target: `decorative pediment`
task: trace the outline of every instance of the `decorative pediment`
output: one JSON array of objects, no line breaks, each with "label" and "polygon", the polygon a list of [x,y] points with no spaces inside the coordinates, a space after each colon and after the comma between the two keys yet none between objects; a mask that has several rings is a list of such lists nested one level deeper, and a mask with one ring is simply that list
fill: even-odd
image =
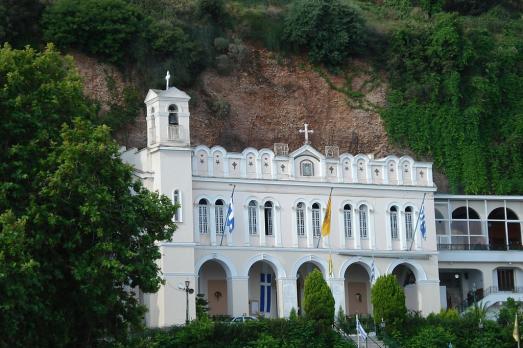
[{"label": "decorative pediment", "polygon": [[324,155],[322,154],[311,146],[307,144],[302,146],[293,152],[288,156],[295,159],[302,156],[310,156],[314,157],[319,161],[323,159],[324,159]]},{"label": "decorative pediment", "polygon": [[167,90],[150,89],[147,94],[144,102],[146,103],[154,99],[159,97],[166,98],[178,99],[189,100],[190,96],[186,93],[180,90],[175,87],[171,87]]}]

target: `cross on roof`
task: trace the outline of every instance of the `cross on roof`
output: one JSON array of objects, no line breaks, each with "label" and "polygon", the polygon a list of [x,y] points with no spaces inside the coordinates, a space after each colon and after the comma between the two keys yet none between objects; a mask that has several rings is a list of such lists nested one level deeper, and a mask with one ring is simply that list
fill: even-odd
[{"label": "cross on roof", "polygon": [[308,124],[305,123],[304,125],[304,129],[300,129],[299,131],[300,133],[304,133],[305,139],[304,145],[305,144],[310,144],[309,138],[309,134],[315,133],[314,132],[313,130],[308,130]]},{"label": "cross on roof", "polygon": [[165,77],[166,83],[166,90],[170,89],[169,88],[169,81],[171,76],[170,75],[169,71],[168,70]]}]

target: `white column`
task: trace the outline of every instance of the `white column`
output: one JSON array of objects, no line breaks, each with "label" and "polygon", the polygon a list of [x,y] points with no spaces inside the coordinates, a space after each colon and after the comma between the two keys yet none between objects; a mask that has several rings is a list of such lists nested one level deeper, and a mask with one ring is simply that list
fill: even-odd
[{"label": "white column", "polygon": [[228,279],[228,285],[230,281],[231,285],[230,290],[228,286],[228,296],[230,293],[230,297],[228,297],[228,301],[232,304],[232,316],[240,316],[244,314],[249,315],[249,289],[248,285],[249,277],[247,276],[238,276],[229,278]]},{"label": "white column", "polygon": [[297,247],[299,246],[299,242],[298,237],[299,239],[297,232],[297,220],[296,216],[297,216],[296,210],[296,206],[293,206],[291,210],[291,227],[292,241],[292,245],[293,247]]},{"label": "white column", "polygon": [[297,291],[297,285],[296,287],[297,277],[289,277],[285,278],[281,278],[277,280],[281,284],[282,292],[282,296],[278,300],[279,303],[282,303],[283,310],[282,317],[287,318],[293,308],[298,312]]},{"label": "white column", "polygon": [[345,248],[347,247],[345,235],[344,215],[344,211],[343,208],[339,208],[341,209],[337,209],[334,211],[338,211],[338,220],[339,226],[338,224],[339,236],[339,243],[338,247],[341,248]]},{"label": "white column", "polygon": [[386,220],[385,224],[386,236],[386,246],[387,250],[392,250],[392,245],[391,226],[391,214],[389,209],[387,209],[386,212]]},{"label": "white column", "polygon": [[250,244],[249,224],[249,222],[248,205],[243,205],[243,209],[244,219],[243,217],[244,225],[244,246],[249,246]]},{"label": "white column", "polygon": [[374,228],[374,209],[369,206],[368,209],[368,217],[369,243],[369,247],[371,250],[375,249],[376,245],[376,234]]},{"label": "white column", "polygon": [[207,157],[208,167],[208,175],[212,177],[214,174],[214,165],[212,153],[211,155]]},{"label": "white column", "polygon": [[304,220],[305,233],[307,237],[307,247],[309,248],[313,248],[314,246],[314,241],[312,229],[312,220],[313,219],[309,220],[309,216],[313,213],[311,207],[307,206],[304,212],[305,214]]},{"label": "white column", "polygon": [[264,246],[266,245],[265,238],[265,220],[264,207],[261,203],[258,207],[259,209],[259,244],[260,246]]},{"label": "white column", "polygon": [[194,220],[193,218],[194,224],[193,222],[194,230],[194,239],[196,243],[199,243],[200,241],[199,222],[199,209],[198,204],[193,204],[193,209],[194,215],[193,213]]},{"label": "white column", "polygon": [[361,244],[359,216],[359,211],[356,207],[352,210],[354,211],[353,215],[354,225],[353,231],[354,243],[355,249],[361,249]]},{"label": "white column", "polygon": [[343,278],[332,278],[328,281],[335,301],[335,313],[338,313],[338,311],[340,307],[342,308],[344,312],[346,312],[345,299],[345,279]]},{"label": "white column", "polygon": [[[209,209],[209,215],[208,213],[209,219],[208,223],[209,225],[210,237],[211,245],[213,246],[217,245],[216,222],[215,224],[216,219],[215,212],[215,206],[214,204],[210,204],[208,205]],[[220,234],[220,238],[221,240],[221,236]]]},{"label": "white column", "polygon": [[405,227],[405,213],[402,209],[398,215],[398,226],[400,242],[400,249],[402,250],[406,250],[407,248],[406,234]]},{"label": "white column", "polygon": [[281,209],[279,205],[275,204],[274,203],[273,212],[273,231],[275,243],[276,248],[277,247],[281,247],[282,245],[282,240],[280,224],[281,224],[280,215],[281,217],[280,211]]}]

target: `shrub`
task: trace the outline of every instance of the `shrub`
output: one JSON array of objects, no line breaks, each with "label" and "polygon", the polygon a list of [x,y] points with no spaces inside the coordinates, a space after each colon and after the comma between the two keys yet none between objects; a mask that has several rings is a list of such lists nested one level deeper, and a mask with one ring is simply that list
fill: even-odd
[{"label": "shrub", "polygon": [[335,304],[333,296],[329,287],[323,277],[320,271],[316,269],[310,273],[305,280],[304,293],[304,305],[305,315],[307,319],[315,320],[321,324],[331,326],[334,320]]},{"label": "shrub", "polygon": [[230,113],[230,105],[226,100],[219,98],[211,100],[208,104],[210,110],[214,113],[215,117],[219,118],[220,119],[227,119]]},{"label": "shrub", "polygon": [[61,47],[75,47],[87,53],[101,56],[111,62],[119,62],[128,52],[128,47],[135,37],[142,29],[142,17],[135,7],[123,0],[85,0],[81,1],[71,0],[57,0],[45,11],[43,21],[45,39],[54,42]]},{"label": "shrub", "polygon": [[453,333],[450,332],[439,326],[435,327],[426,327],[420,330],[418,334],[411,338],[407,343],[405,348],[434,348],[447,347],[449,343],[455,343],[456,338]]},{"label": "shrub", "polygon": [[219,37],[214,40],[214,46],[217,52],[224,53],[226,53],[228,49],[229,45],[229,40],[223,37]]},{"label": "shrub", "polygon": [[219,74],[223,75],[227,75],[231,73],[233,67],[232,63],[230,59],[227,55],[220,55],[216,57],[216,68]]},{"label": "shrub", "polygon": [[341,0],[297,0],[292,6],[285,20],[284,36],[295,48],[308,50],[310,59],[316,63],[320,62],[333,66],[341,65],[350,54],[356,52],[362,45],[364,38],[364,23],[357,11]]},{"label": "shrub", "polygon": [[391,275],[382,276],[377,279],[371,290],[371,299],[373,306],[373,315],[376,320],[380,322],[382,317],[387,323],[387,327],[392,326],[392,327],[396,326],[403,321],[406,315],[405,296],[403,288],[398,283],[394,275],[390,274]]},{"label": "shrub", "polygon": [[208,20],[210,20],[215,23],[224,23],[227,18],[227,13],[225,8],[225,4],[223,0],[200,0],[198,4],[198,12],[201,18]]}]

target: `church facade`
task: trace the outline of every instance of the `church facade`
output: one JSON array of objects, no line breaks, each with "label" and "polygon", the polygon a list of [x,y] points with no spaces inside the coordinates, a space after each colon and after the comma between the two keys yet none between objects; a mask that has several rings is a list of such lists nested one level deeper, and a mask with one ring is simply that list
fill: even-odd
[{"label": "church facade", "polygon": [[[405,289],[407,308],[426,314],[467,301],[469,292],[490,287],[493,294],[505,293],[513,297],[523,292],[522,252],[518,250],[521,245],[521,222],[518,217],[523,215],[523,197],[438,196],[432,177],[432,163],[414,161],[411,157],[389,157],[377,159],[372,156],[343,154],[333,145],[320,150],[309,145],[307,124],[302,131],[305,145],[291,151],[286,144],[275,144],[273,149],[248,148],[240,153],[228,152],[222,147],[190,146],[189,96],[174,87],[163,90],[150,90],[145,100],[147,111],[147,147],[141,150],[132,149],[122,152],[122,159],[134,166],[136,175],[148,189],[167,195],[180,206],[174,218],[178,227],[171,241],[158,242],[163,256],[159,262],[165,283],[156,294],[141,294],[141,299],[148,308],[146,321],[149,326],[166,326],[186,322],[186,292],[181,290],[186,282],[208,301],[211,315],[286,317],[293,308],[302,312],[304,278],[315,268],[320,270],[330,286],[338,308],[349,314],[371,314],[370,287],[379,275],[394,274]],[[332,199],[330,236],[322,238],[320,232],[330,195]],[[224,225],[231,196],[234,209],[234,228],[231,234]],[[501,203],[504,211],[495,213],[495,228],[491,234],[490,214]],[[189,297],[189,318],[195,319],[195,294]],[[492,289],[503,278],[503,291]],[[485,209],[476,217],[471,210],[478,211],[482,203]],[[496,241],[499,250],[490,250],[491,241]]]}]

